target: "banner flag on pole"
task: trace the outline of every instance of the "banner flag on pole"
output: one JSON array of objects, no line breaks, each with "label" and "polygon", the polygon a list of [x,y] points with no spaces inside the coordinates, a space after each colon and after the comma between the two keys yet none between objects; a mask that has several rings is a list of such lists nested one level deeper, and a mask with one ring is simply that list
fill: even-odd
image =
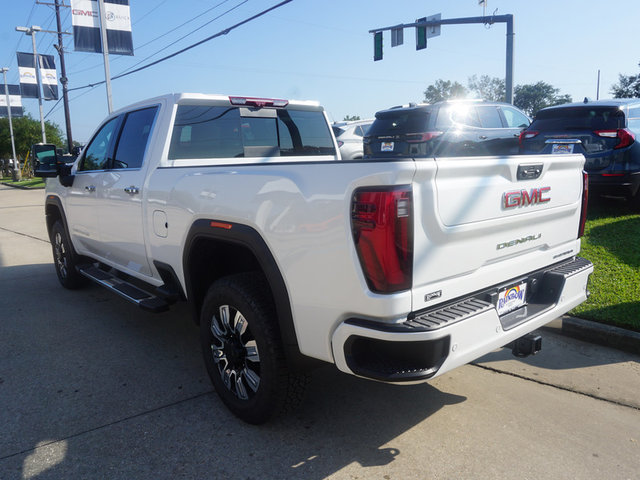
[{"label": "banner flag on pole", "polygon": [[[99,18],[98,0],[71,0],[72,21],[75,51],[102,53]],[[106,21],[107,41],[110,54],[133,55],[132,35],[129,0],[104,0]]]},{"label": "banner flag on pole", "polygon": [[[20,85],[7,85],[8,89],[10,110],[12,117],[23,117],[23,110],[20,92]],[[0,83],[0,117],[7,117],[7,106],[5,88],[4,84]]]},{"label": "banner flag on pole", "polygon": [[17,58],[19,71],[21,95],[25,98],[38,98],[38,88],[37,83],[36,70],[33,59],[33,54],[27,53],[17,52]]},{"label": "banner flag on pole", "polygon": [[38,55],[40,58],[40,65],[44,100],[58,100],[58,87],[56,70],[54,57],[51,55]]},{"label": "banner flag on pole", "polygon": [[[38,90],[36,72],[33,60],[33,54],[29,53],[18,52],[17,54],[22,96],[26,98],[38,98]],[[44,100],[58,100],[58,87],[56,70],[54,57],[51,55],[44,55],[38,54],[39,59]]]}]

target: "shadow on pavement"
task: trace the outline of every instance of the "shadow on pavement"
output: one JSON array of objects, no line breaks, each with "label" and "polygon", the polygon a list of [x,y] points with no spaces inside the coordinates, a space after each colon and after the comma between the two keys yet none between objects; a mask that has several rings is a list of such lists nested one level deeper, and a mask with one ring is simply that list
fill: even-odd
[{"label": "shadow on pavement", "polygon": [[[393,386],[367,381],[340,373],[331,366],[316,370],[305,401],[298,410],[262,427],[248,426],[231,415],[212,390],[200,357],[198,332],[184,303],[170,312],[157,315],[144,312],[95,285],[75,292],[60,288],[51,264],[3,267],[3,279],[11,278],[2,301],[3,320],[0,324],[0,335],[7,343],[0,353],[0,423],[4,429],[0,441],[0,470],[8,473],[7,478],[284,478],[322,479],[355,462],[365,467],[391,464],[402,449],[393,440],[445,407],[465,401],[465,397],[440,391],[432,385]],[[437,438],[426,439],[425,449],[438,442]]]}]

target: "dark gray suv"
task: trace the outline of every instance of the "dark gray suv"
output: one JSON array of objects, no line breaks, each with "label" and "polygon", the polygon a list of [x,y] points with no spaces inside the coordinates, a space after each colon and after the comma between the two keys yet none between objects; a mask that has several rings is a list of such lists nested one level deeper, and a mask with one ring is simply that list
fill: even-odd
[{"label": "dark gray suv", "polygon": [[550,154],[579,153],[585,156],[585,169],[588,173],[590,194],[625,197],[640,209],[640,143],[635,139],[640,133],[640,99],[619,99],[590,101],[585,98],[585,102],[566,104],[540,110],[531,126],[523,132],[520,138],[521,154]]},{"label": "dark gray suv", "polygon": [[376,117],[364,140],[364,150],[365,158],[383,157],[434,157],[502,155],[517,154],[519,149],[518,141],[521,131],[529,126],[530,120],[523,112],[510,104],[477,100],[442,101],[432,104],[411,104],[377,112]]}]

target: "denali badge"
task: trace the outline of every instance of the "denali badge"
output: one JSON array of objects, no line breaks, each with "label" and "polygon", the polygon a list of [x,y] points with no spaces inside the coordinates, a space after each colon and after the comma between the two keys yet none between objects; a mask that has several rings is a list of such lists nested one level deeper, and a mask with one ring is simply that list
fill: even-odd
[{"label": "denali badge", "polygon": [[534,241],[541,238],[542,234],[538,233],[537,235],[531,235],[517,239],[507,242],[497,244],[497,250],[499,250],[532,241]]},{"label": "denali badge", "polygon": [[533,188],[529,191],[525,190],[506,192],[503,195],[503,208],[507,209],[512,208],[521,207],[549,202],[551,198],[547,197],[545,199],[544,195],[550,191],[552,187]]}]

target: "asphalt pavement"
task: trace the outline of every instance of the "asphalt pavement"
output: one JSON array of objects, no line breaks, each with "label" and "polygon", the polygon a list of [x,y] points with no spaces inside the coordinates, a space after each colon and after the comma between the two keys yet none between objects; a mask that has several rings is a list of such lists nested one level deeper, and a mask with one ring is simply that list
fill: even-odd
[{"label": "asphalt pavement", "polygon": [[0,432],[0,479],[157,479],[172,478],[235,479],[559,479],[639,479],[640,468],[640,355],[584,342],[563,334],[560,319],[543,330],[543,350],[536,356],[518,360],[502,349],[423,385],[389,386],[344,375],[330,366],[315,371],[305,401],[297,411],[261,427],[246,425],[228,413],[210,386],[199,352],[198,333],[184,304],[162,314],[145,313],[96,285],[70,292],[58,285],[44,223],[44,192],[15,190],[0,185]]}]

